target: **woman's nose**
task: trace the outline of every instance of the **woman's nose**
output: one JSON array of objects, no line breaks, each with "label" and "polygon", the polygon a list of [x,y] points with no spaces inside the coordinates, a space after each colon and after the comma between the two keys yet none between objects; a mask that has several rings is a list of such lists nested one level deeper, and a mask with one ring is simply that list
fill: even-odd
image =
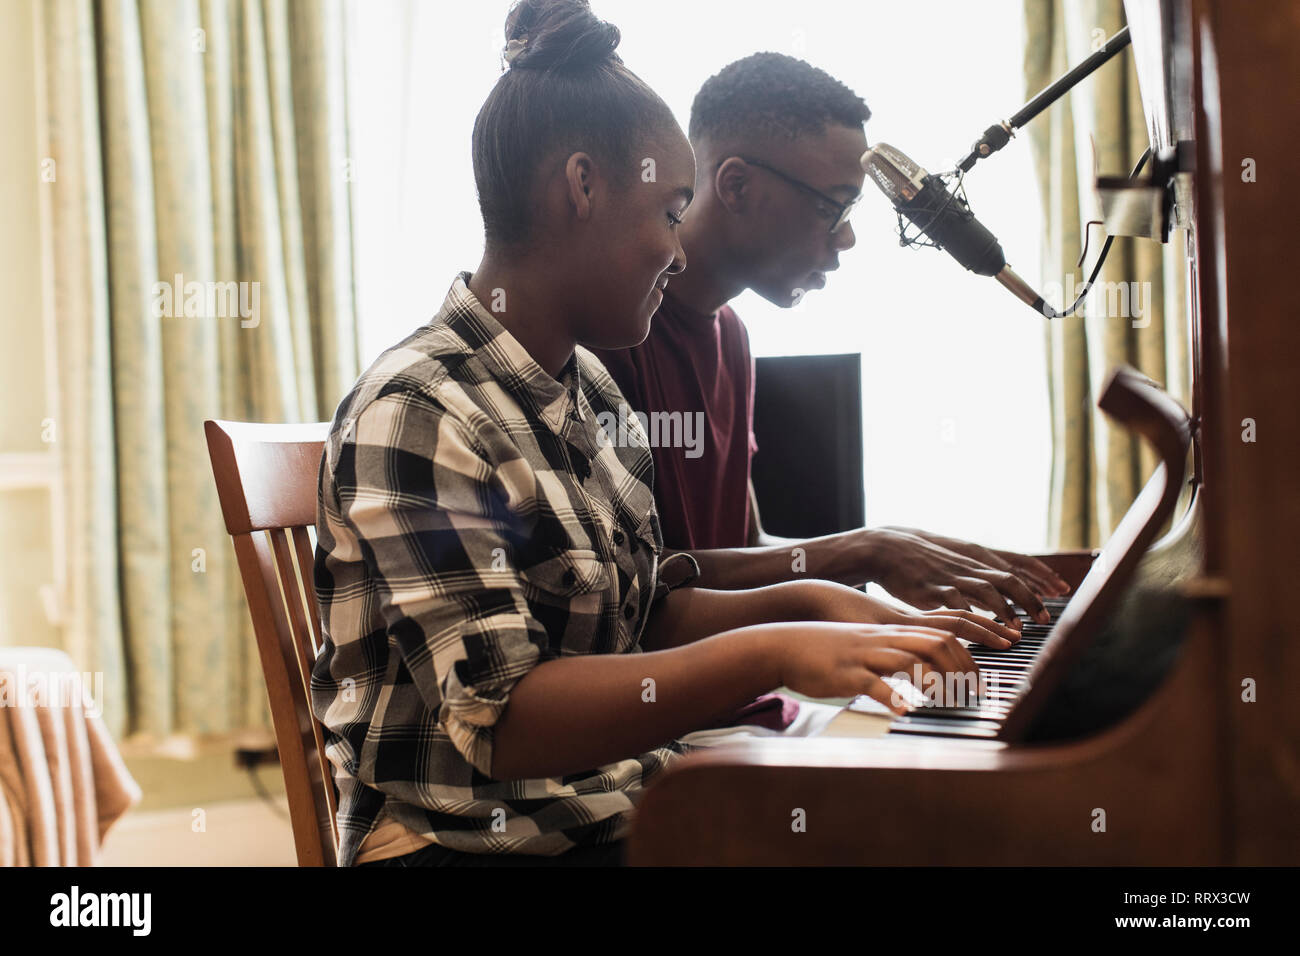
[{"label": "woman's nose", "polygon": [[667,271],[671,275],[677,275],[684,271],[686,264],[686,255],[679,239],[678,241],[676,251],[671,264]]}]

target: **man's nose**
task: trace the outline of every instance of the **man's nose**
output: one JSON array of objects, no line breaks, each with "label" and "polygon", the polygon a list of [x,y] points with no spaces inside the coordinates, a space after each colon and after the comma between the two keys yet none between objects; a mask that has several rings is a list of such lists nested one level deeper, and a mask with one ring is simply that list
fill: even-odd
[{"label": "man's nose", "polygon": [[832,248],[839,252],[847,251],[856,245],[856,237],[851,222],[844,222],[841,227],[832,234]]}]

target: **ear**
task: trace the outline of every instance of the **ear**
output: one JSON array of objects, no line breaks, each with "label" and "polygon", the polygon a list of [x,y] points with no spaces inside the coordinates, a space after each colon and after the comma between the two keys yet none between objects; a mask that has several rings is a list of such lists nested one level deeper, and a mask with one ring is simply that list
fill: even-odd
[{"label": "ear", "polygon": [[567,199],[577,219],[582,221],[590,218],[592,205],[592,190],[594,182],[594,162],[588,154],[579,152],[570,155],[565,164],[565,177],[567,188]]},{"label": "ear", "polygon": [[738,157],[733,156],[726,159],[717,170],[714,180],[714,191],[722,205],[733,214],[743,213],[753,193],[752,169]]}]

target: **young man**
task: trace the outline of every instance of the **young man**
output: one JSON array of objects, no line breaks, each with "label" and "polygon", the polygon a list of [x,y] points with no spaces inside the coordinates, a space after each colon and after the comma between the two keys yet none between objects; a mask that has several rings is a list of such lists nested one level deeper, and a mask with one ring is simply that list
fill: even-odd
[{"label": "young man", "polygon": [[[897,597],[918,607],[985,608],[1014,623],[1013,602],[1043,622],[1047,621],[1039,596],[1064,594],[1067,584],[1036,559],[912,529],[864,529],[807,540],[777,539],[763,532],[750,478],[753,438],[753,367],[746,330],[727,302],[747,288],[786,309],[810,290],[820,288],[856,239],[847,219],[865,181],[859,158],[868,146],[863,127],[871,113],[864,101],[840,82],[804,61],[776,53],[758,53],[728,65],[704,84],[693,103],[689,129],[698,169],[695,205],[679,231],[689,265],[666,292],[644,343],[634,348],[597,353],[637,412],[704,413],[703,448],[655,447],[655,494],[667,548],[692,552],[702,571],[697,586],[719,589],[748,588],[809,575],[855,585],[874,580]],[[802,573],[790,556],[796,546],[806,552]]]}]

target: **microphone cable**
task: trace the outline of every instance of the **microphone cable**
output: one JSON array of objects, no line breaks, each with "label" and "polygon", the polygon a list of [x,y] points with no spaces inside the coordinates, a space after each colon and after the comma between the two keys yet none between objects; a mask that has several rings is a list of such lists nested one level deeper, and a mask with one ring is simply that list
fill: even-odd
[{"label": "microphone cable", "polygon": [[[1091,274],[1074,302],[1066,309],[1062,311],[1057,311],[1044,301],[1042,309],[1043,313],[1048,319],[1068,317],[1077,310],[1091,290],[1103,266],[1115,236],[1108,234]],[[1136,177],[1143,169],[1151,154],[1149,146],[1143,153],[1130,174],[1129,179]]]}]

